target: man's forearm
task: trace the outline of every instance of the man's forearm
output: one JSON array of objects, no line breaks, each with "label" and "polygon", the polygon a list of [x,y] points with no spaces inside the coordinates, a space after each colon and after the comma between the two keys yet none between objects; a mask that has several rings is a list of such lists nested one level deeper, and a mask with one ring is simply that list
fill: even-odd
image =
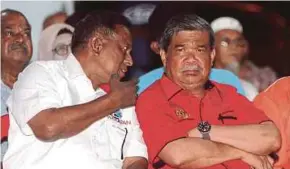
[{"label": "man's forearm", "polygon": [[[221,126],[213,125],[210,134],[211,140],[229,145],[248,152],[260,155],[267,155],[279,149],[280,145],[280,135],[278,130],[275,125],[270,122],[265,122],[267,123],[252,125],[248,125],[226,126]],[[198,132],[195,128],[193,132],[189,132],[190,137],[200,137]]]},{"label": "man's forearm", "polygon": [[147,169],[148,167],[148,163],[146,159],[142,157],[128,157],[130,158],[125,158],[125,160],[124,160],[122,169]]},{"label": "man's forearm", "polygon": [[241,158],[242,151],[232,147],[224,144],[201,139],[197,138],[183,138],[185,139],[180,139],[170,143],[166,145],[160,153],[159,156],[164,162],[174,167],[182,169],[183,168],[200,168],[207,167],[227,161]]},{"label": "man's forearm", "polygon": [[[29,121],[29,124],[33,130],[36,136],[40,136],[40,139],[47,141],[52,141],[57,139],[70,137],[79,133],[96,121],[100,119],[117,110],[119,107],[111,103],[109,94],[104,96],[90,102],[84,104],[71,106],[55,109],[51,109],[43,111],[36,115],[33,119]],[[42,121],[45,123],[38,123]],[[37,120],[38,122],[32,122]]]}]

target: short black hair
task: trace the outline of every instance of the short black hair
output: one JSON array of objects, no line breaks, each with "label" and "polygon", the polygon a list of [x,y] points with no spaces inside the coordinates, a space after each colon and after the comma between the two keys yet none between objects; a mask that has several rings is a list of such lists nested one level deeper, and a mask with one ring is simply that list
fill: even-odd
[{"label": "short black hair", "polygon": [[111,35],[111,33],[115,32],[116,25],[122,25],[128,28],[130,27],[130,24],[128,20],[122,15],[118,13],[109,11],[99,10],[98,11],[94,11],[90,12],[76,24],[74,32],[72,38],[72,52],[75,53],[77,49],[85,44],[91,37],[95,32],[97,32],[105,36]]},{"label": "short black hair", "polygon": [[210,46],[212,50],[214,47],[214,33],[210,25],[207,21],[200,17],[194,14],[180,14],[171,18],[166,24],[165,30],[163,32],[159,40],[159,44],[160,48],[165,50],[166,52],[171,41],[172,36],[177,33],[181,31],[187,31],[187,30],[191,31],[195,30],[206,31],[209,33],[210,39]]},{"label": "short black hair", "polygon": [[71,25],[72,27],[76,27],[77,23],[82,19],[85,17],[88,12],[89,11],[77,11],[72,14],[73,15],[68,16],[68,17],[65,21],[65,23]]}]

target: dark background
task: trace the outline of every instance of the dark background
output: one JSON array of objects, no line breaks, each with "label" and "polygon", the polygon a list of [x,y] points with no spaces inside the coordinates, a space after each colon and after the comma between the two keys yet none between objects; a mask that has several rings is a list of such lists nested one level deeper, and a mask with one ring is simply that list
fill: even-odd
[{"label": "dark background", "polygon": [[[159,2],[152,2],[148,1],[144,2],[138,1],[111,1],[107,2],[97,1],[77,1],[75,4],[75,11],[87,11],[101,9],[106,9],[121,12],[130,6],[141,3],[166,4],[169,6],[159,12],[161,16],[160,18],[162,21],[162,15],[166,16],[171,14],[172,9],[177,8],[189,10],[197,14],[210,22],[214,19],[221,16],[231,16],[237,18],[243,25],[245,37],[249,40],[250,46],[250,52],[249,59],[259,66],[263,66],[267,65],[273,68],[278,74],[278,76],[283,76],[290,75],[290,2],[257,2],[253,1],[249,2],[212,2],[214,1],[206,2],[190,1],[176,2],[172,1],[168,2],[163,1]],[[144,31],[134,31],[143,34],[146,39],[148,32]],[[160,66],[160,62],[154,62],[156,68]],[[143,29],[139,25],[137,29]],[[146,28],[146,25],[142,26]]]}]

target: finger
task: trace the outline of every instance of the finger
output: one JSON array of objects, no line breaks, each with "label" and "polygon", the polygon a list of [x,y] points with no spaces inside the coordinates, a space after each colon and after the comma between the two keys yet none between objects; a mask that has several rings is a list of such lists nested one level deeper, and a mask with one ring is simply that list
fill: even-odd
[{"label": "finger", "polygon": [[131,81],[132,83],[137,84],[139,81],[139,79],[137,78],[133,78]]},{"label": "finger", "polygon": [[111,80],[121,81],[120,80],[121,78],[118,73],[113,73],[111,76]]}]

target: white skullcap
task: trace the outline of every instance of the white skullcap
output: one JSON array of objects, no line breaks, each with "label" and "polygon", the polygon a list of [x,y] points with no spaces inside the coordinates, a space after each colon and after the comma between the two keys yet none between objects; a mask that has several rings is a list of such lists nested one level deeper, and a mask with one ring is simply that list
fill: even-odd
[{"label": "white skullcap", "polygon": [[218,18],[211,22],[211,26],[214,32],[215,33],[221,30],[228,29],[237,31],[241,33],[243,32],[243,28],[241,24],[237,19],[230,17],[221,17],[219,18]]},{"label": "white skullcap", "polygon": [[146,4],[140,4],[127,8],[123,13],[124,16],[134,25],[138,25],[147,24],[149,18],[155,9],[156,7],[157,6],[153,4],[149,4],[145,3]]}]

